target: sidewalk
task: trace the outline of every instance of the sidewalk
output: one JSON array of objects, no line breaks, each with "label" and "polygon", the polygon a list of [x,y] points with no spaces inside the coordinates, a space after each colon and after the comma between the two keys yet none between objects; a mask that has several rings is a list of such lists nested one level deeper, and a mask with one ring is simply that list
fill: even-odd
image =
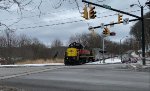
[{"label": "sidewalk", "polygon": [[146,61],[146,65],[142,65],[142,59],[141,62],[136,63],[132,63],[128,65],[129,68],[137,71],[145,71],[143,72],[147,71],[145,72],[150,72],[150,61]]}]

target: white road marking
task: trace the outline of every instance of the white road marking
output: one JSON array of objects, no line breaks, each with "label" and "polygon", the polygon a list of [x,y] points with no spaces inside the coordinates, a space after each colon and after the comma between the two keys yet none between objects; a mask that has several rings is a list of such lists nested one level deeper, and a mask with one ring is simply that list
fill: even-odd
[{"label": "white road marking", "polygon": [[41,70],[35,71],[30,71],[23,73],[15,74],[13,75],[0,77],[0,80],[2,80],[16,77],[28,75],[42,72],[53,70],[60,69],[60,68],[64,68],[66,66],[60,66],[62,67],[49,68]]}]

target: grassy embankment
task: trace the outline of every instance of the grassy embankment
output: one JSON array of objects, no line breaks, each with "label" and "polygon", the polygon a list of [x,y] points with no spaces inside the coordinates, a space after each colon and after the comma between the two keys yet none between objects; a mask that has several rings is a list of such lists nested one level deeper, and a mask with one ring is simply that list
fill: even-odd
[{"label": "grassy embankment", "polygon": [[45,60],[43,59],[39,59],[35,60],[26,60],[15,63],[18,64],[40,64],[53,63],[63,63],[65,61],[62,59],[54,59],[56,60],[50,59]]}]

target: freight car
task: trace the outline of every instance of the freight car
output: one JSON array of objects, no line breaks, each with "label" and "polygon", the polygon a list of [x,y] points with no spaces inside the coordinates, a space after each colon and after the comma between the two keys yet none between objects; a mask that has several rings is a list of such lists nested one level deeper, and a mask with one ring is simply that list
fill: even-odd
[{"label": "freight car", "polygon": [[96,60],[94,58],[94,56],[92,50],[84,49],[82,45],[79,43],[74,42],[70,44],[65,53],[64,62],[65,65],[74,65],[83,64],[88,62]]}]

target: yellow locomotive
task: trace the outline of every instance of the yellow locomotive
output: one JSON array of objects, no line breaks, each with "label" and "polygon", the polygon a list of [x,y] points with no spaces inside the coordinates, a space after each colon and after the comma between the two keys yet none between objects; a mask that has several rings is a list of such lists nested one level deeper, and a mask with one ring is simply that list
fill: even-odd
[{"label": "yellow locomotive", "polygon": [[73,65],[82,64],[92,61],[94,61],[94,56],[92,50],[84,49],[82,45],[79,43],[74,42],[70,44],[65,53],[64,62],[65,65]]}]

